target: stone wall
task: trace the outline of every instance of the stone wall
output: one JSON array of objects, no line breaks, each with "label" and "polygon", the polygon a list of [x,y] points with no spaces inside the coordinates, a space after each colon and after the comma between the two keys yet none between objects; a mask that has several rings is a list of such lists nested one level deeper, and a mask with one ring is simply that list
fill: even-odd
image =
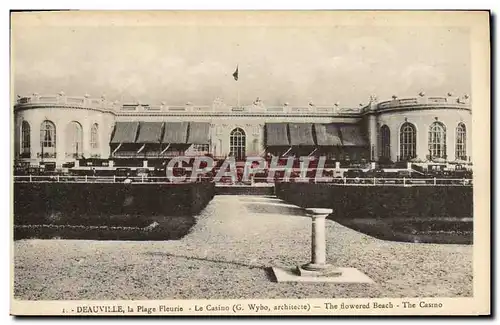
[{"label": "stone wall", "polygon": [[[21,150],[21,128],[23,121],[28,122],[31,130],[30,139],[31,158],[25,160],[33,164],[37,164],[40,160],[41,148],[40,138],[41,134],[40,132],[41,124],[46,120],[51,121],[56,126],[56,156],[44,159],[44,161],[50,162],[53,161],[59,166],[68,161],[75,161],[70,152],[67,152],[67,141],[69,141],[67,134],[67,126],[72,122],[76,122],[81,125],[82,133],[82,147],[79,152],[88,158],[97,155],[104,158],[109,157],[109,141],[114,121],[114,116],[111,112],[106,112],[57,106],[45,106],[47,107],[22,110],[16,112],[14,121],[15,127],[15,154],[17,158]],[[92,125],[96,123],[98,125],[99,135],[99,147],[93,150],[90,145],[91,131]]]},{"label": "stone wall", "polygon": [[[162,105],[158,107],[143,105],[129,107],[116,102],[109,102],[105,98],[95,99],[87,97],[69,97],[61,94],[54,96],[34,96],[20,98],[14,109],[14,154],[17,159],[21,151],[21,126],[23,121],[29,122],[31,129],[31,158],[21,159],[36,165],[40,160],[40,125],[46,119],[51,121],[56,125],[57,137],[57,149],[56,158],[43,159],[47,161],[54,161],[59,166],[65,162],[75,160],[67,155],[65,130],[69,122],[76,121],[81,125],[83,130],[82,153],[87,157],[97,155],[107,159],[110,154],[109,142],[115,121],[181,121],[210,122],[211,152],[216,156],[227,156],[230,151],[230,134],[236,127],[244,130],[246,137],[246,156],[260,155],[265,150],[264,127],[265,123],[280,122],[303,123],[361,123],[363,131],[370,143],[371,158],[377,161],[380,155],[380,127],[387,125],[391,131],[390,146],[391,160],[396,161],[400,156],[399,133],[402,124],[406,121],[414,124],[417,130],[417,159],[425,160],[428,154],[428,128],[435,121],[442,122],[446,127],[448,160],[455,160],[455,130],[458,123],[465,123],[467,130],[467,156],[471,156],[472,134],[471,127],[472,117],[468,98],[444,97],[430,97],[424,96],[381,102],[372,101],[364,108],[351,110],[334,107],[268,107],[256,105],[236,109],[226,105],[199,106],[191,105],[176,107]],[[90,150],[90,129],[95,122],[99,125],[99,150]]]},{"label": "stone wall", "polygon": [[472,122],[471,110],[438,108],[426,109],[417,108],[403,111],[391,111],[382,113],[378,116],[377,121],[378,133],[383,125],[387,125],[390,128],[391,158],[395,162],[400,155],[400,138],[399,133],[402,125],[406,122],[412,123],[416,127],[417,137],[417,158],[425,161],[428,154],[428,143],[429,129],[432,123],[436,122],[441,122],[446,128],[446,143],[448,160],[455,160],[456,128],[459,123],[464,123],[467,131],[467,156],[472,156],[472,132],[471,128]]}]

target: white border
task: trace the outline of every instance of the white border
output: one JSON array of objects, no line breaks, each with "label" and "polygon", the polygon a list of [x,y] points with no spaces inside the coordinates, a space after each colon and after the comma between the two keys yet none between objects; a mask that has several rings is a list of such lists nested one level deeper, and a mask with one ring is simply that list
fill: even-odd
[{"label": "white border", "polygon": [[[335,6],[328,6],[326,1],[289,1],[277,3],[272,3],[268,0],[239,1],[238,3],[230,1],[199,1],[188,0],[165,4],[158,6],[161,2],[144,0],[132,2],[117,1],[113,3],[109,2],[88,0],[86,1],[46,1],[42,3],[38,1],[2,1],[0,15],[2,22],[3,29],[0,35],[3,47],[2,56],[4,67],[4,72],[2,80],[1,96],[4,107],[1,111],[1,121],[6,124],[0,129],[3,133],[2,139],[9,139],[5,147],[11,147],[10,134],[11,104],[9,96],[10,83],[9,76],[10,67],[9,60],[9,9],[14,8],[18,9],[55,8],[90,9],[442,9],[446,8],[459,9],[493,9],[498,15],[500,2],[491,0],[459,1],[447,2],[434,0],[430,1],[423,0],[419,1],[358,1],[354,0],[336,3]],[[3,156],[1,170],[2,198],[1,206],[5,209],[3,215],[5,223],[9,223],[10,189],[10,181],[11,158],[8,154]],[[5,317],[9,312],[10,291],[9,276],[10,253],[9,249],[10,243],[6,242],[2,245],[3,257],[9,258],[9,262],[4,263],[2,283],[2,304],[4,308],[1,314]],[[10,240],[10,225],[1,227],[4,240]],[[109,319],[100,319],[93,322],[102,323],[112,321]],[[499,94],[499,85],[491,92]],[[419,321],[427,323],[436,321],[424,319]],[[498,122],[498,112],[497,119],[491,123]],[[13,318],[9,317],[10,322],[13,322]],[[169,319],[168,322],[178,321]],[[498,59],[497,55],[492,60]],[[492,131],[497,129],[493,126]],[[499,229],[495,228],[494,233]],[[262,320],[253,319],[261,322]]]}]

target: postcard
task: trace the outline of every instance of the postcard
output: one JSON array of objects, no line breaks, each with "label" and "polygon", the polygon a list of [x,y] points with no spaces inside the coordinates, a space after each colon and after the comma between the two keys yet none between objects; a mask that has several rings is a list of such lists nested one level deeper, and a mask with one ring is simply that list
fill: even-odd
[{"label": "postcard", "polygon": [[11,160],[12,166],[11,315],[118,316],[142,316],[431,315],[490,315],[490,12],[481,11],[324,11],[53,11],[11,12]]}]

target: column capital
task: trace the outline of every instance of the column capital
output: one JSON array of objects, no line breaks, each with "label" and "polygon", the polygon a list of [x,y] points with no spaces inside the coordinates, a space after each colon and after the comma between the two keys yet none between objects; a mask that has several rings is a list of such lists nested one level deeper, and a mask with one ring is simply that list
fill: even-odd
[{"label": "column capital", "polygon": [[308,215],[316,216],[320,216],[322,215],[326,216],[332,213],[333,213],[333,209],[325,208],[306,208],[305,211],[306,211]]}]

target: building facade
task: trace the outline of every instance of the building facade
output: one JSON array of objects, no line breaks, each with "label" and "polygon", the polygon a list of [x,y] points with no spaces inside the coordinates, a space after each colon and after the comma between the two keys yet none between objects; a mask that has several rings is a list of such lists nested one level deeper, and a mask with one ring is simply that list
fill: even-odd
[{"label": "building facade", "polygon": [[469,96],[426,96],[423,92],[414,97],[398,99],[395,95],[391,100],[381,101],[372,97],[368,103],[357,108],[342,108],[337,105],[329,106],[317,106],[312,103],[301,107],[285,104],[281,106],[267,106],[259,99],[250,105],[235,107],[216,99],[210,106],[201,106],[188,103],[184,106],[148,105],[139,103],[127,104],[109,101],[105,98],[69,97],[62,92],[54,96],[32,95],[18,98],[14,108],[14,148],[15,159],[33,165],[50,162],[59,167],[78,158],[120,159],[124,158],[161,159],[180,154],[209,154],[221,158],[231,155],[241,160],[248,156],[281,155],[327,155],[330,159],[338,161],[449,161],[471,161],[471,108]]}]

